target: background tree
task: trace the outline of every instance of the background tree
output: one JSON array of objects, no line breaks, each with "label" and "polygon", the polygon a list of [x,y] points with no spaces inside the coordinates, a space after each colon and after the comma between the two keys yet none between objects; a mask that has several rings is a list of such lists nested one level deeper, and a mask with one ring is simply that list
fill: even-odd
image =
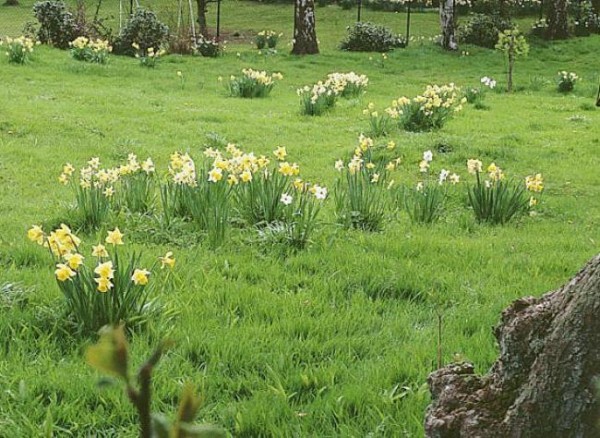
[{"label": "background tree", "polygon": [[568,0],[552,0],[548,3],[547,10],[547,17],[548,27],[546,33],[546,37],[549,39],[565,39],[569,37],[568,22]]},{"label": "background tree", "polygon": [[318,43],[316,35],[315,18],[315,7],[314,0],[295,0],[294,9],[294,32],[292,54],[298,55],[315,54],[319,53]]},{"label": "background tree", "polygon": [[206,16],[208,3],[208,0],[196,0],[197,4],[198,12],[198,16],[197,20],[199,27],[197,32],[205,37],[208,37],[208,33]]},{"label": "background tree", "polygon": [[442,47],[446,50],[457,50],[458,46],[455,33],[456,29],[455,16],[455,0],[441,0],[439,5],[440,11],[440,20],[442,36]]}]

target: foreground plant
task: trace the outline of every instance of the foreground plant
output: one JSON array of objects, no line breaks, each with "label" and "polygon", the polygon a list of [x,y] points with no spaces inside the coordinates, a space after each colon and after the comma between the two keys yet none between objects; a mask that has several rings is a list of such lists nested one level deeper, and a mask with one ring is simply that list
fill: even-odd
[{"label": "foreground plant", "polygon": [[165,415],[151,412],[152,390],[152,375],[154,368],[171,344],[167,341],[163,341],[145,362],[140,367],[133,380],[129,368],[129,347],[127,342],[123,325],[113,327],[107,326],[102,329],[98,343],[87,348],[85,356],[87,363],[99,371],[116,377],[124,383],[126,395],[137,411],[140,424],[140,438],[224,438],[226,434],[222,429],[211,425],[194,425],[193,421],[201,404],[201,399],[194,394],[193,384],[188,383],[184,384],[177,414],[173,423]]},{"label": "foreground plant", "polygon": [[528,192],[541,193],[544,188],[542,175],[528,176],[524,183],[506,179],[504,172],[493,162],[487,168],[487,179],[483,178],[483,163],[475,158],[467,161],[468,172],[476,177],[475,185],[468,187],[468,200],[478,222],[504,225],[515,217],[528,211],[532,207],[538,204],[539,200]]},{"label": "foreground plant", "polygon": [[14,39],[7,37],[0,39],[0,45],[5,49],[5,53],[8,58],[9,63],[24,64],[28,62],[33,52],[33,48],[36,43],[33,39],[23,36]]},{"label": "foreground plant", "polygon": [[466,98],[459,97],[460,89],[452,83],[440,86],[436,85],[428,85],[422,95],[417,96],[412,99],[402,97],[392,102],[392,106],[386,110],[393,118],[397,118],[400,127],[407,131],[418,132],[436,130],[442,128],[446,122],[452,118],[454,114],[462,110],[462,105],[466,102]]},{"label": "foreground plant", "polygon": [[231,75],[228,87],[230,95],[234,97],[251,98],[258,98],[267,97],[273,89],[276,80],[280,80],[284,77],[279,73],[270,74],[265,71],[258,71],[251,69],[243,69],[241,77]]},{"label": "foreground plant", "polygon": [[[68,311],[84,333],[93,333],[104,325],[126,323],[128,327],[134,327],[143,323],[148,319],[156,305],[156,291],[160,288],[163,292],[167,285],[168,272],[176,263],[171,253],[158,259],[150,269],[141,268],[141,254],[136,252],[124,253],[118,248],[124,244],[123,235],[118,228],[108,232],[104,242],[92,247],[91,253],[85,256],[81,248],[81,241],[64,223],[47,235],[40,226],[33,226],[28,232],[29,239],[49,249],[55,263],[55,275],[58,285],[66,300]],[[150,277],[159,260],[162,267],[169,267],[163,282],[151,281]],[[96,260],[91,266],[85,263],[86,259]]]},{"label": "foreground plant", "polygon": [[368,133],[369,137],[375,138],[385,136],[390,132],[391,128],[391,118],[389,112],[382,112],[376,111],[375,107],[373,103],[369,103],[367,107],[363,110],[363,114],[369,118],[369,123],[370,127]]},{"label": "foreground plant", "polygon": [[151,158],[147,158],[144,162],[139,163],[136,154],[130,153],[126,164],[119,167],[119,180],[120,186],[117,192],[121,205],[126,208],[129,212],[145,214],[151,212],[155,201],[156,180],[154,163]]}]

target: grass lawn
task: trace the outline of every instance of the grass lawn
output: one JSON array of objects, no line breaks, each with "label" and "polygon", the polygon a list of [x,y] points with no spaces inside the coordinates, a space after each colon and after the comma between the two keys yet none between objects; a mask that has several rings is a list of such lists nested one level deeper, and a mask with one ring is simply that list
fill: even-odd
[{"label": "grass lawn", "polygon": [[[593,106],[597,90],[600,35],[552,44],[533,43],[529,57],[516,61],[515,93],[488,92],[485,111],[468,105],[439,132],[409,133],[396,129],[384,141],[395,140],[402,163],[393,178],[414,185],[423,151],[432,150],[435,169],[447,168],[461,175],[460,192],[466,192],[468,158],[495,163],[516,179],[541,171],[547,186],[535,213],[502,227],[479,225],[459,196],[439,222],[427,226],[412,224],[405,212],[389,207],[383,232],[372,233],[346,230],[336,224],[331,193],[337,174],[333,166],[336,159],[349,157],[369,123],[361,112],[371,101],[381,110],[399,96],[416,96],[430,83],[476,86],[482,76],[492,76],[505,87],[505,63],[500,53],[474,47],[461,47],[470,54],[444,53],[426,40],[388,54],[344,53],[335,49],[356,13],[329,6],[316,11],[322,54],[309,57],[291,57],[285,44],[291,33],[290,7],[224,1],[225,29],[258,30],[269,27],[285,34],[277,55],[258,54],[250,45],[231,42],[222,58],[166,56],[156,69],[141,68],[135,59],[113,56],[105,66],[73,61],[68,52],[37,46],[31,64],[13,66],[0,56],[0,259],[0,436],[96,436],[136,436],[135,413],[118,387],[97,388],[97,373],[84,363],[83,351],[94,339],[75,335],[64,314],[64,300],[54,278],[54,267],[47,252],[26,240],[26,231],[33,224],[55,226],[71,218],[72,191],[56,181],[65,161],[79,168],[96,155],[109,166],[122,162],[129,152],[154,159],[159,174],[164,177],[171,152],[187,151],[198,160],[214,132],[248,151],[268,155],[281,144],[300,165],[303,178],[330,187],[311,246],[293,255],[258,244],[255,229],[234,227],[221,247],[211,249],[194,233],[162,233],[151,221],[119,215],[105,227],[119,226],[128,242],[144,252],[143,260],[151,265],[154,255],[172,250],[176,258],[176,290],[158,297],[176,316],[152,319],[147,328],[132,335],[133,362],[138,365],[160,339],[169,336],[177,342],[156,370],[154,410],[173,414],[183,381],[192,381],[204,398],[199,420],[224,426],[233,436],[422,436],[423,413],[429,399],[425,378],[436,366],[438,315],[443,315],[443,363],[459,358],[472,361],[484,373],[498,355],[491,328],[498,322],[501,310],[517,297],[540,294],[560,286],[600,249],[600,188],[597,170],[600,163],[600,111]],[[366,73],[370,84],[361,99],[340,100],[334,109],[320,117],[301,116],[296,88],[314,83],[333,71]],[[248,100],[229,97],[218,77],[227,78],[247,67],[283,73],[269,98]],[[555,79],[558,70],[575,71],[583,80],[570,95],[557,93]],[[436,13],[415,14],[412,34],[429,36],[438,33]],[[366,18],[389,25],[401,15],[365,11]],[[102,238],[100,233],[78,233],[88,246]],[[0,24],[7,15],[0,8]]]}]

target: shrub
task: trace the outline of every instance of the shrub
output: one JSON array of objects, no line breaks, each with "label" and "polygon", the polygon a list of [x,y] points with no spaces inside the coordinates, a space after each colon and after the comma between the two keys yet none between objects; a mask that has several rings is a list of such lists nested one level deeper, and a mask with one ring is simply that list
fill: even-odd
[{"label": "shrub", "polygon": [[79,34],[73,14],[67,10],[65,3],[61,1],[50,0],[36,2],[33,7],[34,14],[40,25],[37,35],[38,39],[41,43],[50,44],[56,47],[64,49],[69,48],[69,43],[75,39]]},{"label": "shrub", "polygon": [[125,55],[134,56],[136,52],[132,43],[136,43],[143,52],[147,52],[148,48],[153,48],[154,52],[158,52],[162,46],[167,43],[169,35],[169,28],[159,20],[154,12],[140,8],[138,8],[133,15],[122,29],[120,34],[115,41],[114,46],[115,53]]},{"label": "shrub", "polygon": [[230,95],[234,97],[251,98],[258,98],[267,97],[270,93],[277,79],[280,80],[284,77],[279,73],[268,74],[266,71],[259,71],[251,69],[242,69],[242,75],[238,77],[231,75],[228,87]]},{"label": "shrub", "polygon": [[218,41],[214,38],[210,39],[203,36],[204,35],[199,35],[194,46],[194,51],[202,56],[207,57],[217,57],[221,55],[224,50],[224,46],[220,45]]},{"label": "shrub", "polygon": [[32,53],[35,42],[30,38],[22,36],[14,39],[7,37],[0,40],[0,46],[5,47],[5,52],[8,58],[9,63],[24,64],[28,61]]},{"label": "shrub", "polygon": [[462,110],[462,104],[466,102],[466,98],[459,98],[459,89],[452,84],[442,86],[434,85],[428,85],[423,94],[411,99],[403,97],[393,101],[391,107],[385,110],[393,118],[397,118],[399,123],[400,127],[407,131],[419,132],[439,129],[458,112]]},{"label": "shrub", "polygon": [[352,26],[347,27],[348,35],[342,42],[340,47],[342,50],[355,51],[365,51],[386,52],[398,47],[405,47],[405,41],[401,36],[397,36],[392,33],[390,29],[383,26],[367,22],[359,22]]},{"label": "shrub", "polygon": [[[40,226],[33,226],[28,232],[29,239],[48,248],[54,259],[56,268],[55,275],[58,285],[66,300],[69,312],[83,331],[87,333],[94,333],[104,325],[126,323],[131,327],[146,321],[153,307],[152,296],[155,290],[163,290],[166,285],[166,281],[159,285],[157,281],[150,281],[153,269],[147,270],[140,267],[141,257],[140,253],[122,254],[118,247],[123,245],[123,235],[118,228],[108,232],[105,242],[109,248],[100,243],[92,248],[91,256],[98,261],[93,268],[85,263],[86,258],[81,251],[81,240],[63,223],[59,228],[46,235]],[[175,261],[170,252],[165,256],[161,258],[162,265],[172,267]]]},{"label": "shrub", "polygon": [[466,23],[459,28],[459,36],[460,40],[466,43],[472,44],[488,48],[494,48],[498,40],[498,34],[503,31],[510,29],[514,27],[510,21],[497,15],[474,14]]}]

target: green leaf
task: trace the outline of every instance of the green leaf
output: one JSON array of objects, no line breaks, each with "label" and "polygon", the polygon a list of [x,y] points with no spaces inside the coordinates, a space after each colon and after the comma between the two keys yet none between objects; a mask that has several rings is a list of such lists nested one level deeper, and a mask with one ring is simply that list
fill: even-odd
[{"label": "green leaf", "polygon": [[171,427],[171,425],[168,419],[164,414],[154,413],[152,416],[152,420],[153,438],[169,438]]},{"label": "green leaf", "polygon": [[194,425],[183,423],[180,426],[180,438],[226,438],[227,435],[223,429],[219,427],[211,425]]}]

